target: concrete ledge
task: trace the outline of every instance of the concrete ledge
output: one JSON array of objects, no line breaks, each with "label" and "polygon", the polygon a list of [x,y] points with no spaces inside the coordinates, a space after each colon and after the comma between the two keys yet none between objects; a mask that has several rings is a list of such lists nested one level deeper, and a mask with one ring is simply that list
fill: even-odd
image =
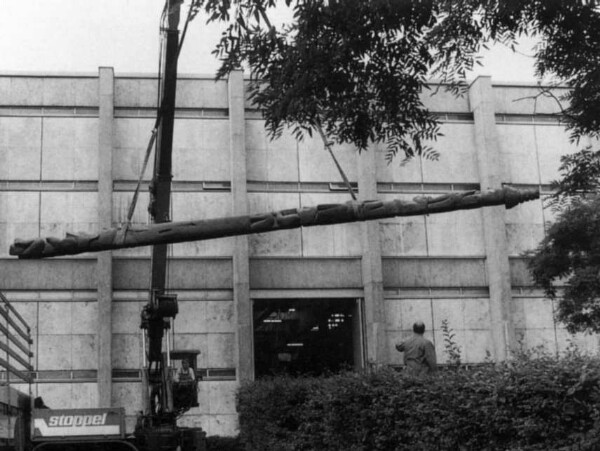
[{"label": "concrete ledge", "polygon": [[324,288],[328,289],[351,288],[362,288],[361,265],[361,258],[250,258],[250,288],[254,290],[263,289],[307,289]]},{"label": "concrete ledge", "polygon": [[405,287],[483,287],[487,285],[486,278],[485,257],[469,257],[465,258],[447,257],[432,257],[428,258],[410,257],[399,258],[395,257],[383,257],[383,282],[385,288]]},{"label": "concrete ledge", "polygon": [[0,259],[0,272],[2,276],[2,289],[7,290],[83,290],[96,288],[96,258],[92,259],[58,259],[34,260]]},{"label": "concrete ledge", "polygon": [[[226,289],[232,287],[232,263],[230,258],[198,259],[188,259],[174,258],[169,260],[168,267],[168,286],[174,290],[181,289]],[[115,259],[113,263],[113,290],[121,290],[149,289],[150,284],[150,258],[132,258],[130,259]]]}]

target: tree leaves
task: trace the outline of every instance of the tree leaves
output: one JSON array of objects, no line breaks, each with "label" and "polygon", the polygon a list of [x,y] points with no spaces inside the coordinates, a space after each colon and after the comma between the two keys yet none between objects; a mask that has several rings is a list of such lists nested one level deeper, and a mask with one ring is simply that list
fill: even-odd
[{"label": "tree leaves", "polygon": [[453,94],[459,95],[466,90],[465,76],[479,61],[477,53],[490,42],[500,42],[512,48],[520,34],[536,34],[545,42],[536,52],[537,71],[540,75],[555,74],[573,88],[569,95],[569,107],[565,109],[566,121],[576,139],[585,134],[597,134],[600,130],[600,19],[593,2],[567,2],[555,0],[418,0],[413,1],[383,0],[285,0],[285,5],[293,10],[293,23],[276,26],[269,20],[269,11],[279,3],[274,0],[196,0],[197,7],[204,6],[209,21],[223,21],[229,24],[214,52],[222,63],[217,75],[221,77],[245,64],[251,75],[250,98],[264,114],[267,129],[272,137],[279,137],[284,127],[291,126],[299,140],[319,123],[330,139],[338,143],[352,143],[361,151],[373,143],[384,143],[389,161],[400,153],[405,159],[419,155],[436,160],[439,154],[423,143],[435,140],[439,135],[439,124],[421,101],[428,78],[438,77]]}]

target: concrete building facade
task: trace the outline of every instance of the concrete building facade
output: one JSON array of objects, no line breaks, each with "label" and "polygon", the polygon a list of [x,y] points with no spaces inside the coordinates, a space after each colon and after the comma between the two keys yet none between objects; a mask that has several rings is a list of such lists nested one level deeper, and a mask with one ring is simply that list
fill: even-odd
[{"label": "concrete building facade", "polygon": [[[465,363],[506,359],[511,346],[543,347],[550,352],[562,352],[572,339],[583,350],[597,351],[597,337],[571,336],[553,318],[553,304],[533,287],[521,253],[536,246],[551,215],[537,200],[506,211],[503,207],[280,232],[172,245],[168,269],[168,288],[179,296],[180,311],[172,331],[174,347],[199,349],[199,404],[181,422],[201,425],[211,436],[236,433],[235,391],[241,381],[255,378],[259,344],[256,333],[258,306],[321,305],[338,305],[351,319],[352,362],[357,369],[373,365],[402,365],[394,344],[410,333],[413,321],[423,320],[441,362],[445,360],[441,326],[444,319],[454,331]],[[115,76],[111,68],[100,68],[98,75],[1,75],[0,85],[0,288],[33,327],[36,374],[34,392],[53,408],[125,406],[130,428],[141,405],[140,369],[142,354],[139,314],[148,297],[150,270],[149,247],[37,261],[18,260],[8,255],[9,244],[17,237],[62,236],[67,232],[95,232],[124,222],[156,115],[157,79],[134,75]],[[226,81],[184,75],[178,83],[173,162],[172,219],[176,221],[254,213],[350,200],[335,167],[319,139],[294,140],[290,133],[272,142],[266,135],[260,113],[247,102],[242,74],[235,73]],[[538,96],[534,86],[493,85],[488,77],[479,77],[459,99],[439,89],[424,93],[423,102],[441,118],[443,136],[432,145],[441,153],[440,161],[385,162],[385,148],[376,146],[361,154],[349,146],[335,146],[335,153],[362,199],[410,198],[459,190],[497,188],[504,184],[548,190],[550,181],[557,178],[560,156],[575,149],[555,115],[559,111],[553,100]],[[148,223],[146,181],[134,215],[134,225]]]}]

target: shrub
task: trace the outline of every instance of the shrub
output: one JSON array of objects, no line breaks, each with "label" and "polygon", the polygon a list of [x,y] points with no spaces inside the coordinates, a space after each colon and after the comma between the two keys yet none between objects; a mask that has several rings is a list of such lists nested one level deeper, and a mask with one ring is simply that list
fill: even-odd
[{"label": "shrub", "polygon": [[318,378],[276,378],[245,384],[239,389],[237,401],[240,418],[240,439],[248,450],[264,451],[339,450],[353,451],[364,450],[478,450],[555,449],[576,444],[577,448],[565,449],[597,449],[600,442],[597,435],[600,403],[600,361],[575,355],[559,359],[543,356],[536,358],[524,355],[509,363],[497,366],[486,365],[470,371],[460,368],[421,380],[387,369],[368,374],[348,373]]}]

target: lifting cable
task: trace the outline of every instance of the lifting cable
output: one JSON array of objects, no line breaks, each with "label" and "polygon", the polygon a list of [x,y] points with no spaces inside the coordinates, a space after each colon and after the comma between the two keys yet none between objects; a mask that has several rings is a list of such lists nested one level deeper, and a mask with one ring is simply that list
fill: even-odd
[{"label": "lifting cable", "polygon": [[356,202],[357,198],[353,189],[343,169],[339,163],[332,150],[333,142],[327,140],[327,138],[319,122],[316,127],[323,141],[324,147],[328,151],[334,162],[340,174],[345,185],[353,200]]},{"label": "lifting cable", "polygon": [[[156,141],[156,139],[161,122],[163,113],[162,99],[160,97],[160,88],[162,72],[163,54],[163,39],[164,35],[161,35],[161,41],[159,59],[158,84],[157,111],[156,118],[147,147],[143,163],[132,200],[129,206],[126,222],[120,232],[121,240],[124,240],[132,219],[137,202],[139,192],[151,153]],[[173,64],[177,64],[178,58],[183,45],[189,24],[195,17],[199,10],[199,5],[198,0],[192,0],[188,12],[175,58]],[[164,20],[166,16],[168,0],[166,0],[160,20],[161,25],[160,29],[162,34]]]}]

